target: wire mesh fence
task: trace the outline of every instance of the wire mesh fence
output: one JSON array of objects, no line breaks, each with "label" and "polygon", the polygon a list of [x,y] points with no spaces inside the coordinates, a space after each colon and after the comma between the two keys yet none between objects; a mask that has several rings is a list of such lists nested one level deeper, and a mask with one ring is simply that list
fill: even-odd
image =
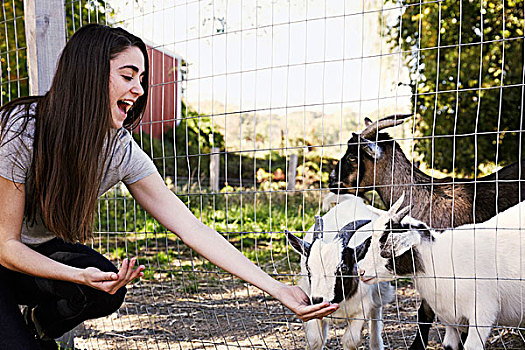
[{"label": "wire mesh fence", "polygon": [[[133,133],[135,139],[154,161],[167,186],[178,195],[199,219],[222,234],[248,257],[276,279],[291,284],[306,278],[300,266],[304,259],[289,247],[284,230],[309,238],[306,232],[314,223],[314,216],[327,212],[323,204],[331,195],[356,194],[380,209],[387,209],[404,190],[412,205],[411,215],[440,230],[478,221],[478,210],[500,212],[509,207],[510,191],[521,202],[521,165],[514,165],[512,175],[479,179],[513,163],[521,164],[524,78],[524,1],[514,1],[281,1],[265,0],[243,1],[221,0],[199,1],[64,1],[66,38],[83,25],[92,22],[123,27],[146,41],[150,58],[150,100],[142,123]],[[123,308],[107,318],[88,321],[75,331],[75,346],[80,349],[278,349],[318,348],[306,340],[304,325],[283,306],[265,294],[206,261],[139,207],[123,184],[101,196],[97,210],[96,233],[91,245],[119,265],[124,258],[135,256],[146,266],[145,277],[130,286]],[[1,103],[29,93],[23,1],[3,1],[0,21]],[[417,313],[421,300],[411,277],[394,281],[395,298],[382,311],[384,348],[401,349],[410,347],[419,328]],[[507,327],[496,325],[486,345],[490,349],[520,349],[525,347],[520,325]],[[342,323],[330,327],[325,348],[340,349],[346,343],[345,328],[350,321],[364,316],[333,316]],[[395,144],[368,126],[365,117],[376,120],[388,115],[409,114],[408,122],[385,129]],[[443,348],[448,321],[438,319],[430,328],[429,348]],[[463,202],[475,203],[464,219],[459,213]],[[370,329],[365,326],[362,348],[370,347]],[[440,212],[441,197],[446,197],[450,203]],[[470,196],[462,197],[464,188],[473,188]],[[436,265],[448,257],[439,255]],[[511,187],[493,186],[498,181]]]},{"label": "wire mesh fence", "polygon": [[21,3],[9,2],[4,2],[2,7],[2,11],[0,21],[1,25],[0,52],[1,74],[0,79],[1,91],[0,102],[3,104],[15,98],[28,95],[28,76],[26,60],[27,56],[26,50],[23,11],[23,7]]}]

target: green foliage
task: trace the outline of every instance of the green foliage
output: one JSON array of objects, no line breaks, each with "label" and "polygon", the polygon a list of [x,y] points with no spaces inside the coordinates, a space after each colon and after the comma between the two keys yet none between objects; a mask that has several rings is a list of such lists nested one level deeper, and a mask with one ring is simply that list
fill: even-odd
[{"label": "green foliage", "polygon": [[[0,13],[0,105],[4,104],[15,98],[29,95],[29,81],[27,55],[27,48],[24,19],[24,9],[23,0],[14,0],[2,2],[2,10]],[[103,1],[91,0],[86,1],[76,0],[69,0],[65,2],[66,26],[66,34],[68,39],[76,29],[87,23],[106,23],[107,19],[113,14],[113,9]]]},{"label": "green foliage", "polygon": [[[219,151],[219,184],[221,188],[228,185],[244,187],[265,185],[267,189],[282,189],[286,187],[284,180],[288,161],[285,153],[278,149],[261,152],[225,152],[226,141],[219,129],[214,127],[212,118],[207,116],[200,116],[195,112],[188,109],[188,113],[183,103],[183,115],[186,116],[176,128],[166,131],[160,139],[154,138],[144,131],[132,134],[135,139],[152,158],[159,171],[166,178],[170,178],[176,188],[189,187],[195,184],[206,187],[209,185],[210,160],[212,147],[217,147]],[[321,183],[327,181],[328,175],[336,161],[328,157],[322,157],[317,153],[304,152],[299,149],[298,157],[297,184],[303,188],[320,187]],[[275,182],[268,188],[269,180]]]},{"label": "green foliage", "polygon": [[[266,269],[281,271],[289,271],[290,267],[297,269],[300,258],[298,254],[290,251],[284,233],[286,229],[300,236],[314,223],[314,216],[319,213],[320,193],[316,191],[292,195],[284,191],[272,192],[260,191],[253,188],[238,188],[226,187],[219,193],[209,193],[205,189],[192,196],[180,195],[180,197],[197,218],[223,235],[250,259]],[[116,262],[128,257],[137,256],[140,263],[146,265],[145,278],[151,280],[176,280],[181,285],[180,292],[197,292],[200,282],[215,283],[209,271],[217,271],[217,267],[199,258],[197,254],[184,245],[178,237],[157,223],[138,206],[133,201],[129,193],[122,188],[116,187],[108,192],[101,200],[96,230],[99,236],[94,239],[94,247]],[[189,191],[195,193],[196,189]]]},{"label": "green foliage", "polygon": [[387,31],[392,47],[400,45],[405,54],[411,75],[411,85],[418,116],[416,130],[421,137],[415,140],[416,150],[427,164],[444,171],[470,175],[483,163],[496,163],[504,165],[517,161],[520,153],[522,117],[523,73],[523,51],[524,1],[485,0],[481,1],[456,1],[420,2],[410,1],[404,4],[402,16]]},{"label": "green foliage", "polygon": [[25,36],[23,2],[22,0],[13,0],[15,1],[3,2],[0,14],[0,105],[4,104],[15,98],[29,95],[29,87],[27,57],[26,40]]},{"label": "green foliage", "polygon": [[64,6],[65,6],[66,22],[66,27],[67,39],[78,29],[82,26],[91,23],[106,24],[108,19],[114,14],[114,10],[106,1],[90,0],[66,0]]}]

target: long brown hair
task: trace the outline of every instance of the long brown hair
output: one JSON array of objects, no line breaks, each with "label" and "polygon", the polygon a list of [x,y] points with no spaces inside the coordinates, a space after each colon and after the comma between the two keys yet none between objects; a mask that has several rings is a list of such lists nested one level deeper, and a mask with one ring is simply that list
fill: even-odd
[{"label": "long brown hair", "polygon": [[[89,24],[77,30],[67,43],[59,59],[56,72],[50,90],[43,96],[28,97],[15,100],[3,106],[0,110],[0,129],[4,129],[9,118],[19,106],[24,106],[21,112],[25,119],[20,134],[32,117],[35,121],[32,164],[26,182],[26,199],[25,214],[27,222],[34,222],[36,216],[40,215],[47,229],[66,241],[85,241],[92,236],[94,216],[104,166],[116,137],[111,136],[112,122],[109,97],[110,60],[126,49],[135,46],[143,52],[145,64],[145,74],[141,84],[145,93],[138,98],[132,109],[128,113],[123,127],[131,129],[137,126],[146,107],[149,83],[149,63],[146,45],[141,39],[120,28],[116,28],[95,24]],[[29,105],[37,102],[35,115],[31,115]]]}]

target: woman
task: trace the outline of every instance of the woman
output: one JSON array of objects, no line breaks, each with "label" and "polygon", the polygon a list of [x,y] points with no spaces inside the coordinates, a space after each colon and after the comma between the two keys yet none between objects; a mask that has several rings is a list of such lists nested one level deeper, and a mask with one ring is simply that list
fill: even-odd
[{"label": "woman", "polygon": [[[182,202],[167,188],[152,162],[133,140],[128,130],[138,125],[146,105],[148,90],[148,58],[145,44],[138,38],[122,29],[91,24],[80,28],[71,38],[62,52],[51,88],[45,96],[22,98],[11,102],[0,108],[0,349],[57,349],[53,340],[87,319],[109,315],[121,306],[126,292],[125,285],[143,274],[144,266],[134,268],[135,258],[123,261],[119,271],[104,257],[81,243],[90,240],[97,198],[119,181],[124,182],[137,202],[165,227],[176,234],[190,247],[213,263],[272,295],[293,311],[304,321],[325,316],[336,310],[338,306],[325,304],[311,305],[302,289],[277,282],[248,260],[219,234],[196,219]],[[26,305],[22,315],[17,305]]]}]

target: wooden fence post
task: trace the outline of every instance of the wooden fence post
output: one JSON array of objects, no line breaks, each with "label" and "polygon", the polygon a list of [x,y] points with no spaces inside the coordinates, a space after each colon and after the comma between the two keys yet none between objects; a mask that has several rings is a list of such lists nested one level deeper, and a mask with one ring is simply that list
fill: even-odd
[{"label": "wooden fence post", "polygon": [[[63,0],[24,0],[25,31],[26,35],[27,55],[27,60],[29,72],[30,95],[43,95],[49,90],[55,73],[57,63],[61,52],[65,45],[65,12]],[[74,349],[74,334],[75,328],[56,340],[60,343],[61,349]]]},{"label": "wooden fence post", "polygon": [[287,181],[287,190],[291,191],[295,189],[296,178],[297,168],[298,157],[297,154],[291,154],[289,160],[288,168]]},{"label": "wooden fence post", "polygon": [[24,5],[25,27],[27,46],[27,58],[29,70],[30,95],[43,95],[49,90],[55,71],[57,62],[61,51],[65,45],[65,13],[63,0],[24,0]]},{"label": "wooden fence post", "polygon": [[217,147],[212,147],[210,157],[210,185],[212,192],[218,192],[219,190],[219,184],[220,164],[220,153],[219,155],[220,149]]}]

